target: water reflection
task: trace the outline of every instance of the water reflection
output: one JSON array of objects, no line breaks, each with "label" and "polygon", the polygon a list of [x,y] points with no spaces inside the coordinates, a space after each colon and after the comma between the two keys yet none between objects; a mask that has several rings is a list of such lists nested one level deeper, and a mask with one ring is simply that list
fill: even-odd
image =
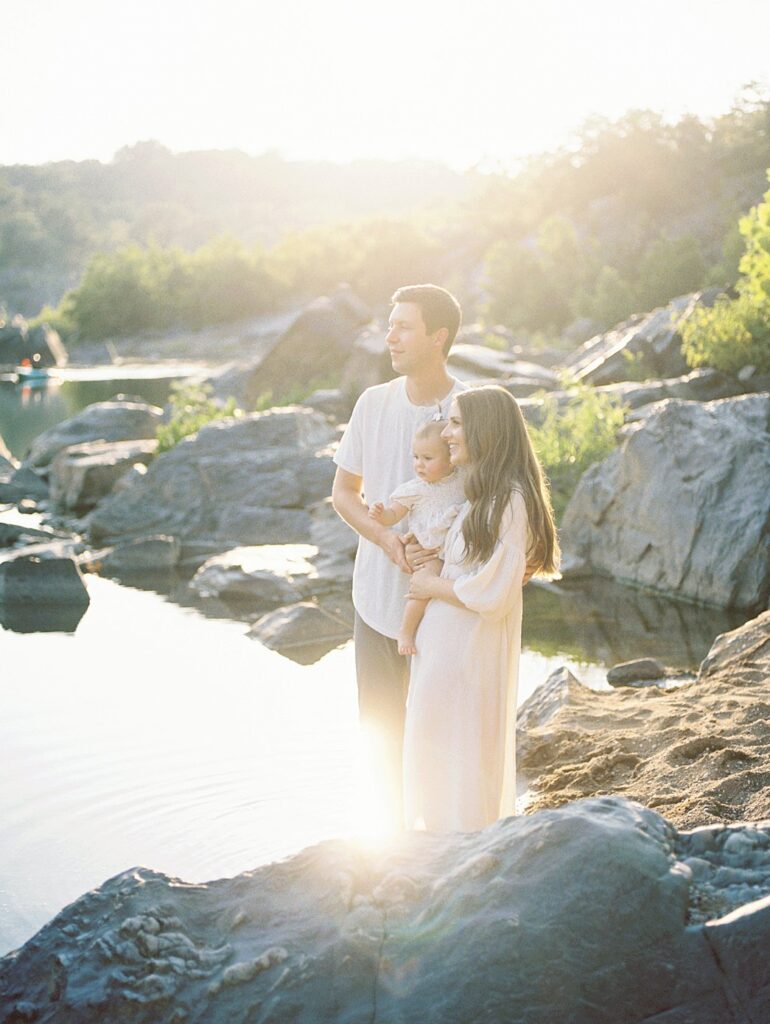
[{"label": "water reflection", "polygon": [[171,385],[175,379],[199,375],[202,367],[181,365],[173,367],[149,367],[125,368],[121,371],[107,367],[92,371],[65,370],[66,378],[48,380],[45,387],[34,387],[0,380],[0,435],[13,456],[19,459],[23,458],[36,436],[77,413],[90,404],[108,400],[119,394],[135,395],[152,404],[162,406],[167,402]]},{"label": "water reflection", "polygon": [[611,580],[595,578],[546,586],[529,586],[525,592],[523,638],[524,645],[547,656],[563,654],[577,660],[609,666],[641,657],[656,657],[669,667],[695,669],[708,652],[715,637],[742,624],[748,616],[744,612],[710,608],[673,600],[654,593],[622,585]]}]

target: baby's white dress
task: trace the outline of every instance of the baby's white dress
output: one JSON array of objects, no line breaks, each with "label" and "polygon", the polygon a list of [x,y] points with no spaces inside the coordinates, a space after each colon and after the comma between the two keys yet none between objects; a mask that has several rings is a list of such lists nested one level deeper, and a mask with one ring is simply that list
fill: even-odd
[{"label": "baby's white dress", "polygon": [[409,509],[408,530],[414,534],[418,542],[425,548],[442,548],[449,528],[466,500],[461,472],[455,471],[433,484],[415,477],[397,488],[390,497],[390,503],[396,502]]},{"label": "baby's white dress", "polygon": [[518,669],[521,643],[522,591],[528,535],[526,509],[521,492],[514,491],[501,523],[499,538],[491,557],[483,563],[465,564],[462,524],[471,506],[467,501],[451,525],[445,544],[442,577],[453,580],[455,592],[464,608],[439,599],[430,600],[416,636],[417,655],[412,656],[404,741],[404,802],[406,827],[442,831],[475,831],[515,811],[515,740]]}]

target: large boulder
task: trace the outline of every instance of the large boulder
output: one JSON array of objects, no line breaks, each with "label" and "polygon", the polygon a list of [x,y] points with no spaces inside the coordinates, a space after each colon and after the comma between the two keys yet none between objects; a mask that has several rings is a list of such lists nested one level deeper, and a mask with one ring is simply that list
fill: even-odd
[{"label": "large boulder", "polygon": [[407,834],[379,848],[341,840],[325,842],[286,860],[229,878],[191,884],[142,867],[127,870],[73,902],[26,944],[0,961],[0,1007],[6,1021],[95,1022],[222,1024],[248,1020],[305,1024],[395,1020],[404,1024],[458,1024],[525,1021],[529,1024],[708,1024],[766,1020],[770,981],[768,963],[770,870],[768,824],[681,833],[658,814],[621,798],[603,798],[504,822],[468,835]]},{"label": "large boulder", "polygon": [[720,290],[710,289],[706,291],[674,298],[669,304],[643,316],[635,316],[617,326],[612,330],[589,339],[565,360],[564,366],[580,382],[598,385],[631,379],[640,374],[646,377],[673,377],[686,373],[687,366],[681,351],[681,326],[698,305],[712,306]]},{"label": "large boulder", "polygon": [[49,467],[49,481],[50,495],[54,503],[63,510],[84,512],[92,508],[110,492],[118,480],[136,464],[147,466],[155,456],[159,442],[153,439],[112,442],[90,442],[69,446],[58,453]]},{"label": "large boulder", "polygon": [[275,401],[289,393],[306,388],[313,382],[320,382],[338,378],[352,352],[355,340],[362,328],[372,320],[371,310],[346,286],[340,286],[331,296],[318,298],[301,311],[292,324],[274,342],[269,350],[258,355],[245,367],[232,367],[213,381],[217,395],[224,398],[227,393],[233,393],[243,407],[251,409],[265,393],[271,392]]},{"label": "large boulder", "polygon": [[47,499],[48,495],[48,486],[40,473],[23,464],[17,468],[10,471],[4,479],[0,478],[0,503],[18,504],[26,500],[37,502]]},{"label": "large boulder", "polygon": [[348,641],[352,634],[352,623],[335,609],[324,604],[311,601],[301,601],[267,613],[252,625],[248,635],[268,647],[301,664],[312,664],[334,648]]},{"label": "large boulder", "polygon": [[213,422],[154,459],[145,474],[131,474],[130,485],[107,497],[90,515],[89,534],[92,544],[103,545],[138,536],[166,533],[185,541],[224,541],[227,546],[300,542],[307,541],[311,521],[307,507],[330,493],[334,467],[327,446],[336,435],[323,416],[306,409],[287,407]]},{"label": "large boulder", "polygon": [[109,442],[155,438],[158,425],[163,417],[161,409],[143,402],[132,400],[112,400],[91,404],[75,416],[38,435],[30,448],[25,461],[26,465],[39,468],[48,466],[59,452],[70,446],[98,441]]},{"label": "large boulder", "polygon": [[617,450],[584,474],[565,512],[561,533],[566,573],[598,572],[679,597],[720,606],[754,610],[766,607],[770,593],[770,477],[770,396],[764,393],[702,404],[671,399],[660,404],[648,418],[628,435]]},{"label": "large boulder", "polygon": [[48,544],[33,545],[0,556],[0,604],[8,605],[13,604],[38,605],[65,604],[71,606],[86,606],[89,602],[88,592],[75,559],[67,542],[61,541]]}]

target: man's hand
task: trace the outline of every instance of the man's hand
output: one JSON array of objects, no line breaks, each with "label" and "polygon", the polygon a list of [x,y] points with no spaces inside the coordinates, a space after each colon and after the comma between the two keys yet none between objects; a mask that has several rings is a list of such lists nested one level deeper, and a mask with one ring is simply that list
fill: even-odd
[{"label": "man's hand", "polygon": [[392,562],[403,572],[408,573],[412,572],[405,555],[405,536],[392,530],[388,530],[379,542],[381,548]]},{"label": "man's hand", "polygon": [[417,541],[413,533],[408,533],[401,538],[405,544],[405,557],[411,571],[416,570],[427,564],[437,558],[439,549],[437,548],[423,548]]}]

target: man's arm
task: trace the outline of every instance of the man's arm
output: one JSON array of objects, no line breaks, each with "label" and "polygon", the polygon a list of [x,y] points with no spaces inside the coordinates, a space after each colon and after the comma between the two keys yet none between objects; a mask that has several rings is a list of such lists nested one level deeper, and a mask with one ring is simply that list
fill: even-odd
[{"label": "man's arm", "polygon": [[391,561],[406,573],[411,571],[406,561],[402,536],[369,517],[368,508],[363,499],[363,482],[361,477],[338,467],[335,476],[332,491],[333,506],[342,519],[361,536],[382,548]]}]

